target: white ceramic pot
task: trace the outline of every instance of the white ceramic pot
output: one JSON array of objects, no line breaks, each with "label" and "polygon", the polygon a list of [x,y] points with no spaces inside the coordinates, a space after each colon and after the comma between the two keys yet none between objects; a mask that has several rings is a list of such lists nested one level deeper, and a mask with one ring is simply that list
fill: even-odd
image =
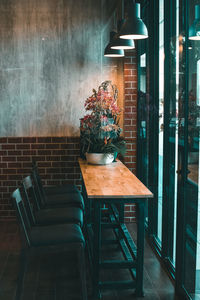
[{"label": "white ceramic pot", "polygon": [[114,159],[114,154],[108,153],[86,153],[86,159],[88,163],[92,164],[103,165],[112,163]]}]

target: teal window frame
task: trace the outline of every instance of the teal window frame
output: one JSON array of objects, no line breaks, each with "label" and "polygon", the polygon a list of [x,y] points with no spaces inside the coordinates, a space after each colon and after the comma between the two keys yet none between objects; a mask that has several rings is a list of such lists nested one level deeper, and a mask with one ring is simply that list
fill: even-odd
[{"label": "teal window frame", "polygon": [[[166,268],[171,276],[175,281],[176,292],[184,299],[191,299],[189,294],[183,286],[184,279],[183,275],[185,268],[185,259],[186,227],[186,222],[185,218],[187,207],[187,192],[186,187],[188,171],[187,167],[188,159],[188,96],[189,92],[188,81],[189,72],[188,67],[188,0],[180,0],[179,11],[179,32],[186,32],[185,43],[183,49],[183,54],[185,62],[185,69],[180,71],[185,71],[180,84],[183,85],[185,94],[184,117],[185,121],[184,130],[184,141],[180,139],[180,128],[178,128],[179,133],[178,146],[178,157],[177,176],[177,203],[176,246],[176,263],[175,267],[170,258],[173,256],[174,218],[174,202],[168,199],[174,199],[174,190],[170,181],[170,161],[169,148],[170,128],[169,124],[170,116],[170,101],[164,101],[164,163],[163,184],[162,239],[162,244],[160,245],[157,238],[158,214],[158,154],[159,96],[159,34],[158,30],[159,26],[159,0],[146,1],[142,2],[142,16],[148,26],[149,34],[149,39],[145,41],[138,41],[138,82],[140,79],[140,70],[139,58],[142,52],[146,49],[147,66],[146,69],[147,78],[146,95],[146,115],[142,114],[138,104],[138,126],[137,145],[138,149],[137,154],[137,175],[150,189],[154,194],[154,199],[148,202],[148,208],[146,229],[149,240],[152,246],[156,251],[162,260]],[[176,1],[170,0],[165,0],[164,9],[164,39],[165,51],[164,74],[165,89],[164,90],[164,99],[170,99],[170,81],[171,77],[170,60],[171,51],[170,46],[170,40],[172,36],[176,35]],[[146,123],[147,135],[142,137],[141,114]],[[138,94],[138,103],[142,95]],[[150,71],[151,69],[151,76],[148,75]]]}]

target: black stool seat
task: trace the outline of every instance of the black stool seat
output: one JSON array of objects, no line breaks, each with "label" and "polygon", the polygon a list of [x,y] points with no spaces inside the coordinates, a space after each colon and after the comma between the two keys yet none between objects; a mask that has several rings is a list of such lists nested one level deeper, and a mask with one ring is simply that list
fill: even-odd
[{"label": "black stool seat", "polygon": [[76,207],[69,207],[67,208],[62,208],[46,209],[42,209],[38,211],[35,212],[35,223],[39,225],[46,225],[66,223],[74,223],[79,224],[82,228],[83,224],[83,212],[80,208]]},{"label": "black stool seat", "polygon": [[85,245],[85,241],[80,227],[76,224],[62,224],[58,225],[38,227],[36,226],[32,228],[29,234],[29,238],[32,246],[36,247],[45,246],[57,245],[65,243],[71,243],[75,244],[78,243],[82,243],[84,247]]},{"label": "black stool seat", "polygon": [[79,192],[78,188],[75,185],[71,184],[68,184],[64,185],[56,186],[44,187],[45,194],[49,196],[49,195],[64,194],[69,193],[73,193],[78,191]]},{"label": "black stool seat", "polygon": [[44,207],[57,207],[62,205],[64,206],[66,205],[70,207],[79,207],[84,210],[84,204],[82,196],[79,190],[77,189],[77,190],[74,194],[73,192],[69,192],[66,194],[52,194],[47,195],[44,199]]}]

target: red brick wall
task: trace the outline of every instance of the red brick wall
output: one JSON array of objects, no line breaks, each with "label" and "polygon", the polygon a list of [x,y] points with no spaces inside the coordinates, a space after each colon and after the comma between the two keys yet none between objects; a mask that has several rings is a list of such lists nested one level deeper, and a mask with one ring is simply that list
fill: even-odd
[{"label": "red brick wall", "polygon": [[35,159],[38,163],[39,170],[42,178],[45,185],[55,185],[73,183],[77,185],[81,185],[80,174],[80,170],[76,159],[79,157],[79,138],[53,137],[4,137],[0,139],[0,218],[8,219],[13,217],[14,213],[10,197],[11,194],[14,189],[21,184],[22,178],[30,174],[31,171],[32,159]]},{"label": "red brick wall", "polygon": [[[81,185],[80,176],[80,172],[77,161],[79,154],[79,138],[55,137],[2,137],[0,140],[0,218],[6,219],[13,218],[14,214],[10,198],[12,191],[21,184],[22,178],[31,173],[31,163],[33,158],[37,161],[41,176],[45,185],[56,185],[68,183],[73,183],[77,185]],[[127,151],[124,162],[129,169],[136,174],[136,133],[137,129],[136,124],[137,117],[136,113],[137,109],[137,72],[136,55],[135,50],[127,53],[124,62],[124,101],[125,105],[124,110],[124,134],[127,144]],[[127,222],[133,222],[135,219],[135,206],[128,204],[125,208],[125,217]]]},{"label": "red brick wall", "polygon": [[[127,152],[125,157],[124,162],[129,169],[136,175],[136,156],[137,134],[137,70],[136,51],[134,50],[132,51],[126,52],[126,55],[124,59],[124,118],[124,134],[127,144]],[[131,222],[135,221],[136,214],[134,205],[127,205],[125,209],[125,213],[126,221]]]},{"label": "red brick wall", "polygon": [[[0,215],[0,219],[10,219],[15,217],[10,196],[13,191],[20,185],[23,178],[31,173],[32,162],[33,158],[37,162],[41,176],[45,185],[57,185],[71,183],[81,186],[81,179],[80,170],[77,161],[79,154],[79,138],[49,137],[4,137],[0,139]],[[135,207],[130,205],[126,205],[125,210],[125,214],[126,222],[130,222],[134,221],[135,215]],[[130,155],[128,151],[127,158]]]}]

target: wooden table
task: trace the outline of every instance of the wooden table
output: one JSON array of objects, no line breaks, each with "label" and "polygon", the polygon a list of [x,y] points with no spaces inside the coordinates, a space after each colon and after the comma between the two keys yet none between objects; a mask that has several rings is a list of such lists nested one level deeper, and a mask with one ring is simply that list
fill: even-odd
[{"label": "wooden table", "polygon": [[[123,163],[118,160],[108,165],[91,165],[79,158],[79,163],[82,175],[83,183],[83,191],[86,207],[86,223],[89,251],[92,268],[93,288],[95,298],[99,298],[101,290],[107,288],[134,288],[137,296],[143,296],[143,267],[144,245],[144,213],[145,199],[154,197],[153,195],[144,185]],[[116,237],[116,241],[120,246],[124,257],[124,261],[119,260],[115,261],[109,260],[105,261],[101,261],[101,247],[103,243],[101,236],[101,232],[104,227],[112,227]],[[137,246],[133,241],[124,223],[124,203],[135,203],[137,207]],[[132,277],[131,281],[103,282],[100,281],[100,268],[125,268],[129,269]],[[106,203],[109,207],[109,222],[102,221],[102,205]]]}]

